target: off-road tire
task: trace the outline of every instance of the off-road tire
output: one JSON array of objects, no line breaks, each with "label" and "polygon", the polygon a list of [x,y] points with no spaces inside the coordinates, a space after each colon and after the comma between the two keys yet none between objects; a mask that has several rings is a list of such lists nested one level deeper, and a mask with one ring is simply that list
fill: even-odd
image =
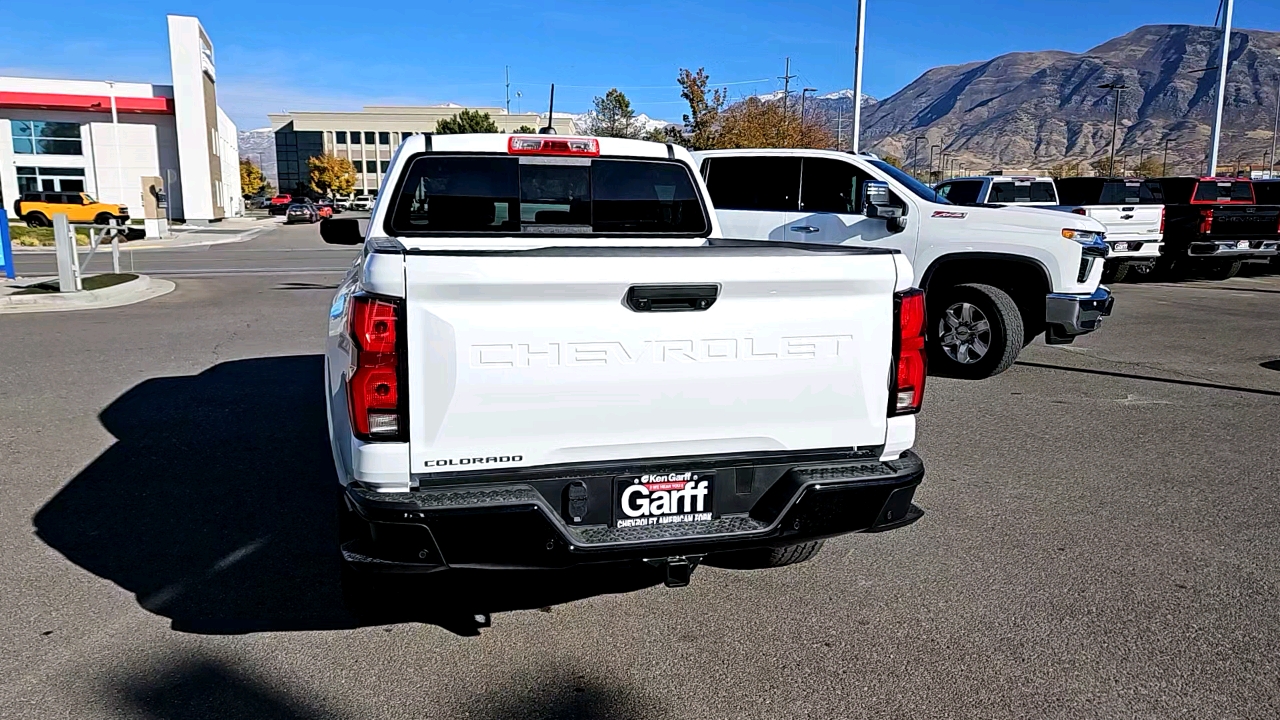
[{"label": "off-road tire", "polygon": [[719,553],[708,556],[705,563],[713,566],[731,569],[764,569],[780,567],[806,562],[816,556],[823,546],[824,540],[818,540],[776,548],[760,548]]},{"label": "off-road tire", "polygon": [[97,214],[94,219],[94,224],[99,225],[107,225],[112,224],[116,217],[110,213],[105,212]]},{"label": "off-road tire", "polygon": [[37,212],[31,212],[26,215],[24,219],[29,227],[49,227],[51,224],[48,218],[43,213]]},{"label": "off-road tire", "polygon": [[[986,284],[962,284],[932,292],[925,302],[929,312],[926,347],[929,355],[929,367],[931,374],[962,379],[982,379],[996,375],[1008,369],[1016,360],[1025,340],[1025,331],[1022,316],[1014,300],[1001,289]],[[963,363],[951,358],[942,347],[942,340],[938,327],[947,309],[960,302],[968,303],[978,308],[988,321],[990,328],[990,340],[986,353],[974,363]]]},{"label": "off-road tire", "polygon": [[1238,274],[1243,264],[1241,260],[1234,260],[1214,264],[1206,267],[1203,273],[1204,277],[1211,280],[1224,280],[1232,278]]},{"label": "off-road tire", "polygon": [[1105,263],[1102,278],[1102,283],[1115,283],[1122,282],[1129,272],[1131,266],[1126,262]]}]

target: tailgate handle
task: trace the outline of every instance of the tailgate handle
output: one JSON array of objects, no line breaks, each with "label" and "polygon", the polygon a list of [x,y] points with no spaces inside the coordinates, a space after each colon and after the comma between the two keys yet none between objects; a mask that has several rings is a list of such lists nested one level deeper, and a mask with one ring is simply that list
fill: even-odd
[{"label": "tailgate handle", "polygon": [[700,311],[708,309],[718,297],[719,286],[714,284],[702,285],[636,285],[629,288],[624,299],[624,304],[635,312],[659,312]]}]

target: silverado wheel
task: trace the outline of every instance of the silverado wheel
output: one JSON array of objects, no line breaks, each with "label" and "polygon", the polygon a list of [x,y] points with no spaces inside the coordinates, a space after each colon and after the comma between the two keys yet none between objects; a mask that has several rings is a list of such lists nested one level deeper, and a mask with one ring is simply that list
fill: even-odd
[{"label": "silverado wheel", "polygon": [[50,226],[50,221],[44,214],[37,212],[30,212],[25,217],[26,222],[29,227],[46,227]]},{"label": "silverado wheel", "polygon": [[1102,283],[1113,283],[1120,282],[1127,276],[1130,267],[1127,262],[1109,262],[1104,265],[1104,270],[1102,276]]},{"label": "silverado wheel", "polygon": [[967,379],[981,379],[1001,373],[1012,365],[1024,344],[1025,334],[1023,320],[1017,305],[1007,293],[993,286],[981,284],[964,284],[941,290],[927,301],[929,313],[928,344],[930,370],[939,375]]},{"label": "silverado wheel", "polygon": [[1205,269],[1204,275],[1207,279],[1216,280],[1225,280],[1236,276],[1239,272],[1242,266],[1243,262],[1239,260],[1233,261],[1226,261],[1214,264]]},{"label": "silverado wheel", "polygon": [[823,539],[809,542],[775,548],[760,548],[719,553],[708,556],[706,564],[729,569],[763,569],[781,567],[806,562],[816,556],[823,546]]}]

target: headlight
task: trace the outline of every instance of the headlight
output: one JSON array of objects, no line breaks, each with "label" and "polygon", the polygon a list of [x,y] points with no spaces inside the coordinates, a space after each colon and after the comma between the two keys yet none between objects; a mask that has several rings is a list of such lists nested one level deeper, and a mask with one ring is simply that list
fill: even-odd
[{"label": "headlight", "polygon": [[1084,244],[1093,244],[1102,241],[1105,237],[1105,233],[1065,228],[1060,231],[1064,238],[1071,239]]}]

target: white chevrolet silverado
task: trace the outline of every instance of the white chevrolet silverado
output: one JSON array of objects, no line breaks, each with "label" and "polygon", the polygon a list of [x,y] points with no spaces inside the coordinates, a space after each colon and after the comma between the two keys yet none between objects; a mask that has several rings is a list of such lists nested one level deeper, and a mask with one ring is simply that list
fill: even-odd
[{"label": "white chevrolet silverado", "polygon": [[888,248],[828,247],[723,238],[689,152],[671,145],[605,138],[486,134],[411,137],[398,149],[364,235],[354,220],[328,220],[321,227],[326,242],[364,246],[332,302],[326,356],[326,389],[333,454],[340,483],[344,566],[353,583],[371,571],[419,572],[451,567],[555,567],[631,559],[665,567],[668,585],[682,585],[702,558],[719,555],[735,566],[773,566],[809,559],[828,536],[902,528],[922,515],[911,502],[924,468],[910,449],[925,382],[923,298],[904,254]]},{"label": "white chevrolet silverado", "polygon": [[[1108,248],[1104,241],[1105,227],[1094,219],[1027,206],[959,206],[901,170],[873,156],[809,149],[732,149],[695,153],[725,236],[863,248],[893,248],[905,254],[916,270],[916,285],[927,293],[930,372],[975,380],[1002,372],[1013,364],[1022,348],[1042,333],[1049,344],[1066,344],[1098,327],[1113,307],[1110,292],[1099,285]],[[1044,194],[1027,197],[1054,200],[1052,181]],[[1024,187],[1011,178],[996,184],[1013,189]],[[1037,188],[1033,177],[1026,187]]]}]

